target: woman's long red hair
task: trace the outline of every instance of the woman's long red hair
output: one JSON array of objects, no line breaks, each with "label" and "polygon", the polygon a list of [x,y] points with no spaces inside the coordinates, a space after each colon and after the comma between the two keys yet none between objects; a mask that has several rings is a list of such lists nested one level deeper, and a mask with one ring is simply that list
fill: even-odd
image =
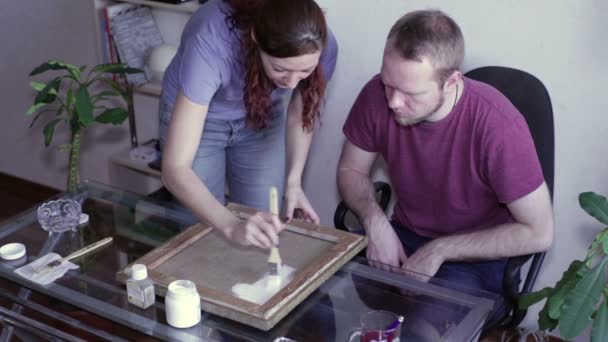
[{"label": "woman's long red hair", "polygon": [[[232,12],[227,19],[229,25],[233,31],[237,30],[242,43],[242,50],[246,72],[244,95],[244,101],[248,111],[247,116],[248,123],[257,129],[262,129],[268,126],[270,119],[271,93],[276,87],[272,81],[266,76],[260,56],[259,49],[274,57],[281,58],[293,57],[316,52],[324,48],[327,40],[327,28],[323,13],[313,0],[226,0],[232,7]],[[300,81],[297,87],[301,94],[303,107],[302,118],[303,129],[310,131],[314,128],[315,119],[319,117],[320,108],[325,90],[326,81],[320,62],[310,76]],[[252,31],[255,35],[257,41],[253,40]]]}]

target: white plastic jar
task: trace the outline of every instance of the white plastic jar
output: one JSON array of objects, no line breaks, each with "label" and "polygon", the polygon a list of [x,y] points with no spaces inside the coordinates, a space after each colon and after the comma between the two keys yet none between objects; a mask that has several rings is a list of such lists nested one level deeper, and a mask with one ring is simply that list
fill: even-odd
[{"label": "white plastic jar", "polygon": [[176,280],[169,284],[165,300],[165,310],[167,323],[172,326],[178,328],[187,328],[195,325],[201,320],[201,313],[200,298],[195,285],[191,280]]}]

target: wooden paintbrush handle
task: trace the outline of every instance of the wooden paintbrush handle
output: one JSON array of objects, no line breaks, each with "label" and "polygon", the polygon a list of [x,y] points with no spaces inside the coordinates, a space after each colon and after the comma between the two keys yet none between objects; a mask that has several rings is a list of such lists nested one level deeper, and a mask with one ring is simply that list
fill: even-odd
[{"label": "wooden paintbrush handle", "polygon": [[[276,187],[272,186],[270,189],[269,198],[269,207],[271,213],[278,216],[279,212],[278,205],[278,191]],[[268,262],[276,264],[280,264],[281,260],[278,248],[275,245],[271,250],[269,257]]]},{"label": "wooden paintbrush handle", "polygon": [[98,241],[74,252],[63,258],[66,261],[76,258],[94,250],[111,242],[112,242],[113,238],[114,237],[108,237],[106,238]]},{"label": "wooden paintbrush handle", "polygon": [[269,208],[271,213],[278,216],[279,214],[278,195],[278,191],[276,187],[272,186],[270,189],[269,198]]}]

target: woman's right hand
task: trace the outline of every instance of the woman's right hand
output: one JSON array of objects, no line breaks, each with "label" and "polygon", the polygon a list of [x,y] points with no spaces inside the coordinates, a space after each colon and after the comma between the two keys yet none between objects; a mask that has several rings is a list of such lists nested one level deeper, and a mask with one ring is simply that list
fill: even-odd
[{"label": "woman's right hand", "polygon": [[236,218],[235,223],[224,230],[225,236],[230,240],[245,246],[253,245],[264,249],[268,249],[279,244],[278,233],[285,228],[285,225],[281,222],[277,216],[267,212],[258,212],[245,220]]}]

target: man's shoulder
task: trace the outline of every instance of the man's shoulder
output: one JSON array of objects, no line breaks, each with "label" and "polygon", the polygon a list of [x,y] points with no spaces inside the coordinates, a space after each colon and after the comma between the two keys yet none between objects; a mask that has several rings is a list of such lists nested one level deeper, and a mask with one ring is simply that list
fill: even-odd
[{"label": "man's shoulder", "polygon": [[469,94],[468,101],[470,108],[476,108],[475,112],[486,119],[501,121],[509,121],[520,118],[521,114],[505,95],[491,85],[468,78],[466,78],[465,81],[468,87]]}]

